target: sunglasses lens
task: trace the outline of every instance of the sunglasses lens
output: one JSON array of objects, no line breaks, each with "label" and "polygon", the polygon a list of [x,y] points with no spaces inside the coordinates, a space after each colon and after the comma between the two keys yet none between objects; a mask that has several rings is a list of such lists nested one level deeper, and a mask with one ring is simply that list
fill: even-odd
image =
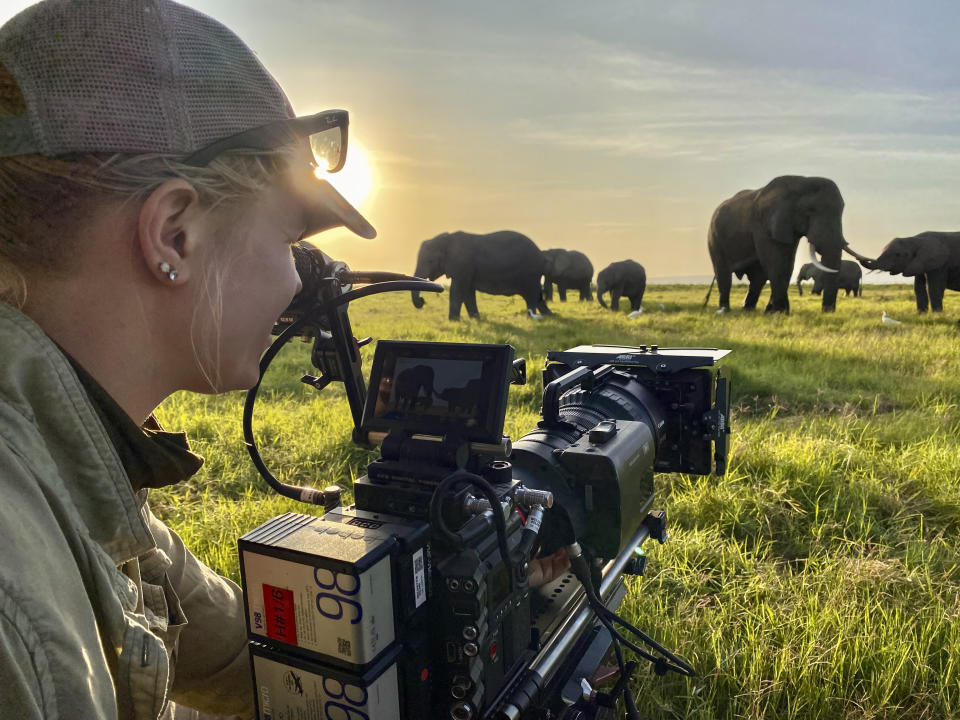
[{"label": "sunglasses lens", "polygon": [[309,135],[311,149],[318,167],[330,172],[335,172],[342,168],[346,158],[346,139],[342,127],[332,127]]}]

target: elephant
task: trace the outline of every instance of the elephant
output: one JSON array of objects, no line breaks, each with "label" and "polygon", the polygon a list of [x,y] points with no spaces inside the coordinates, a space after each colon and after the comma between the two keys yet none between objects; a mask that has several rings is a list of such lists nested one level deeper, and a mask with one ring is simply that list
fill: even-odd
[{"label": "elephant", "polygon": [[[520,295],[526,303],[528,314],[535,319],[551,312],[543,300],[540,279],[543,274],[544,258],[532,240],[519,232],[504,230],[485,234],[474,234],[460,231],[440,234],[421,243],[414,274],[418,277],[434,280],[443,275],[450,277],[449,320],[459,320],[461,306],[465,304],[469,317],[478,318],[476,291],[500,295]],[[412,291],[412,299],[415,307],[422,308],[425,302],[417,291]]]},{"label": "elephant", "polygon": [[[708,245],[719,292],[719,312],[728,311],[732,274],[749,279],[749,288],[743,304],[744,310],[754,310],[765,282],[770,279],[771,293],[765,312],[790,312],[787,292],[800,238],[805,236],[810,243],[811,261],[824,272],[822,310],[826,312],[835,310],[838,271],[843,250],[860,260],[864,257],[852,251],[844,238],[842,230],[843,199],[837,186],[832,180],[818,177],[779,176],[760,189],[741,191],[721,203],[713,213],[708,232]],[[817,260],[815,252],[820,252],[822,263]]]},{"label": "elephant", "polygon": [[902,274],[907,277],[914,276],[914,289],[918,312],[923,313],[929,308],[934,312],[942,312],[942,300],[946,289],[960,291],[960,232],[927,231],[908,237],[895,238],[884,247],[878,259],[861,259],[861,264],[869,269],[886,271],[893,275]]},{"label": "elephant", "polygon": [[415,410],[419,406],[425,409],[431,407],[434,394],[434,368],[429,365],[416,365],[405,369],[397,374],[394,384],[396,396],[396,409],[404,411]]},{"label": "elephant", "polygon": [[579,290],[581,301],[592,301],[591,283],[593,276],[593,267],[586,255],[579,251],[560,249],[549,249],[542,252],[545,259],[544,282],[543,293],[545,301],[552,301],[553,284],[556,283],[560,302],[566,302],[566,289],[574,289]]},{"label": "elephant", "polygon": [[610,309],[615,311],[619,309],[619,302],[621,295],[629,298],[631,305],[630,317],[635,317],[642,312],[641,303],[646,285],[646,275],[644,267],[635,261],[628,259],[610,264],[597,274],[597,299],[604,308],[608,307],[603,298],[604,293],[610,292]]},{"label": "elephant", "polygon": [[[862,271],[860,265],[854,261],[843,260],[837,275],[837,284],[838,290],[844,290],[847,297],[853,292],[854,297],[860,296],[862,291]],[[812,279],[814,283],[811,293],[815,295],[821,294],[823,287],[823,282],[824,273],[811,263],[805,263],[799,270],[796,281],[799,294],[802,296],[802,281]]]},{"label": "elephant", "polygon": [[482,378],[470,380],[464,387],[449,387],[438,393],[439,397],[447,402],[450,414],[472,415],[479,407],[487,390]]}]

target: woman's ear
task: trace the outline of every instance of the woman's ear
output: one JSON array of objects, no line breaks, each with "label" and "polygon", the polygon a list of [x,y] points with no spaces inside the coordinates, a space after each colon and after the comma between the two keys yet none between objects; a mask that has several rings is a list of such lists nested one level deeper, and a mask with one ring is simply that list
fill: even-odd
[{"label": "woman's ear", "polygon": [[149,273],[165,284],[181,283],[189,279],[196,257],[202,223],[197,190],[188,182],[181,179],[172,179],[166,181],[154,190],[142,205],[138,221],[138,236],[140,248]]}]

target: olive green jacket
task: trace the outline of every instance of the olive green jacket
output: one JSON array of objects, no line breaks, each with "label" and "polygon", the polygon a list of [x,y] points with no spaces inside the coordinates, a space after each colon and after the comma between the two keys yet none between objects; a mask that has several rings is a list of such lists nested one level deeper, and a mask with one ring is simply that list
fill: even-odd
[{"label": "olive green jacket", "polygon": [[34,322],[8,305],[0,302],[0,627],[0,717],[21,720],[75,720],[152,719],[171,715],[172,701],[208,712],[252,716],[253,703],[241,589],[200,563],[184,546],[181,539],[152,514],[146,502],[146,491],[134,492],[115,449],[68,360]]}]

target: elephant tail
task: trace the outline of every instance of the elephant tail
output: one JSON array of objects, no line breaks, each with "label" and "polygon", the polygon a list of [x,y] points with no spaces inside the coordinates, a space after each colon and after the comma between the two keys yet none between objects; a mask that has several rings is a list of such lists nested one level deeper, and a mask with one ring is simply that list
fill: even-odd
[{"label": "elephant tail", "polygon": [[716,281],[716,275],[714,275],[710,285],[708,289],[708,292],[703,302],[702,309],[706,308],[710,298],[714,285]]}]

